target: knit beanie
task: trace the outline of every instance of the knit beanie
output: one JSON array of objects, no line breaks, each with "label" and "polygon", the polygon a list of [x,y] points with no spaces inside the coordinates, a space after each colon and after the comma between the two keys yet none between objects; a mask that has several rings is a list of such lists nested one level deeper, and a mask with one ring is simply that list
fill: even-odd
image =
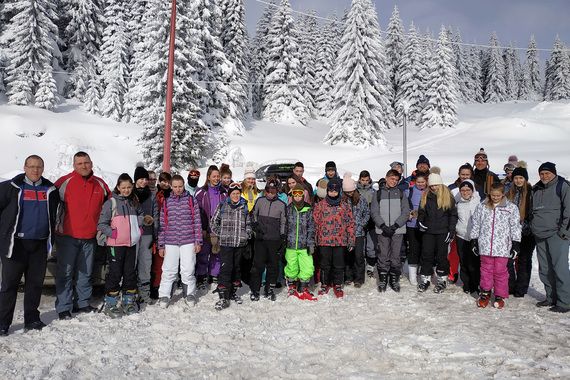
[{"label": "knit beanie", "polygon": [[548,171],[555,175],[557,175],[556,166],[554,163],[550,162],[545,162],[541,164],[538,170],[539,174],[542,171]]},{"label": "knit beanie", "polygon": [[482,158],[486,160],[488,159],[486,152],[485,153],[484,148],[480,148],[479,152],[476,153],[474,157],[475,159],[480,158]]},{"label": "knit beanie", "polygon": [[391,169],[395,169],[398,165],[399,166],[402,168],[404,167],[404,164],[401,162],[395,161],[391,163],[390,166]]},{"label": "knit beanie", "polygon": [[246,167],[244,173],[244,179],[253,178],[255,179],[256,177],[255,173],[255,169],[252,167]]},{"label": "knit beanie", "polygon": [[517,176],[522,176],[527,182],[529,178],[528,176],[528,172],[526,168],[522,167],[518,167],[514,169],[512,174],[512,178],[514,178]]},{"label": "knit beanie", "polygon": [[441,174],[433,173],[429,175],[428,180],[428,184],[429,186],[436,185],[443,185],[442,177],[439,175]]},{"label": "knit beanie", "polygon": [[138,179],[145,178],[148,180],[149,179],[149,175],[147,170],[143,167],[142,163],[138,163],[136,169],[135,167],[134,176],[134,182],[136,183]]},{"label": "knit beanie", "polygon": [[469,179],[466,180],[462,181],[459,186],[459,190],[460,189],[466,186],[470,188],[473,192],[475,188],[475,185],[473,181]]},{"label": "knit beanie", "polygon": [[334,161],[330,161],[325,164],[325,171],[329,170],[330,169],[337,171],[336,170],[336,165]]},{"label": "knit beanie", "polygon": [[331,178],[327,184],[327,192],[330,191],[336,191],[340,193],[341,191],[341,180],[336,178]]},{"label": "knit beanie", "polygon": [[322,179],[318,181],[317,186],[316,193],[319,198],[324,199],[326,196],[327,185],[327,181],[323,179]]},{"label": "knit beanie", "polygon": [[416,167],[420,164],[427,164],[429,168],[430,166],[431,168],[430,162],[425,155],[420,155],[416,163]]},{"label": "knit beanie", "polygon": [[519,166],[519,161],[517,156],[515,155],[510,155],[508,158],[508,164],[510,164],[514,166],[515,167]]},{"label": "knit beanie", "polygon": [[346,192],[350,192],[356,190],[356,181],[354,181],[351,177],[352,174],[350,172],[346,172],[343,177],[342,190]]}]

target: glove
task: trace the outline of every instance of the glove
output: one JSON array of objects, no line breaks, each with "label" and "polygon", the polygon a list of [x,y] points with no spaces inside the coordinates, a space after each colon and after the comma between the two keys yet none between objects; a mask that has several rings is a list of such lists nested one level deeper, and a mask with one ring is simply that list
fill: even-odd
[{"label": "glove", "polygon": [[210,235],[210,240],[212,247],[211,251],[213,255],[214,254],[218,254],[220,251],[220,247],[219,240],[218,236]]},{"label": "glove", "polygon": [[428,230],[428,227],[423,224],[422,223],[418,221],[418,226],[419,224],[420,231],[424,232]]},{"label": "glove", "polygon": [[154,220],[154,218],[150,215],[145,215],[143,219],[143,225],[146,226],[151,226],[153,224]]},{"label": "glove", "polygon": [[471,249],[473,253],[475,256],[479,256],[479,250],[478,243],[477,239],[472,239],[471,242]]},{"label": "glove", "polygon": [[308,249],[308,254],[312,256],[314,254],[315,248],[314,246],[309,246]]},{"label": "glove", "polygon": [[454,239],[455,235],[455,233],[453,232],[448,232],[446,237],[445,239],[445,243],[448,244]]},{"label": "glove", "polygon": [[515,260],[518,255],[520,251],[520,242],[514,241],[512,241],[512,246],[510,252],[510,258],[513,260]]},{"label": "glove", "polygon": [[383,230],[382,235],[386,237],[392,237],[394,234],[395,230],[392,230],[392,228],[387,226],[384,224],[383,224],[379,227]]},{"label": "glove", "polygon": [[110,238],[112,239],[116,239],[118,235],[117,229],[112,229],[112,232]]}]

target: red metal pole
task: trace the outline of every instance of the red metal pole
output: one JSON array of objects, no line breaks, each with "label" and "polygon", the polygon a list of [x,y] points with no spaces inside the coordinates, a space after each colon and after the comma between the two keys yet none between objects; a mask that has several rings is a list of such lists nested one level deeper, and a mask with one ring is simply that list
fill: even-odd
[{"label": "red metal pole", "polygon": [[172,5],[170,25],[170,37],[169,50],[168,65],[167,78],[166,101],[166,107],[163,152],[163,171],[170,172],[171,141],[172,117],[173,86],[174,66],[175,33],[176,19],[176,0],[172,0]]}]

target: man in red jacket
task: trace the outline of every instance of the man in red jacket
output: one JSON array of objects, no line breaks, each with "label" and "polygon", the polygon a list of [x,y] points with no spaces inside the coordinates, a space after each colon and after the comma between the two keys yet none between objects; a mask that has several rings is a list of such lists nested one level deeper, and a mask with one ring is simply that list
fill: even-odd
[{"label": "man in red jacket", "polygon": [[[78,313],[91,312],[95,310],[89,303],[92,292],[91,277],[96,246],[97,224],[103,203],[110,197],[111,191],[102,179],[93,175],[91,158],[84,152],[79,152],[74,155],[73,172],[58,179],[55,184],[59,191],[60,198],[62,202],[58,211],[57,237],[56,310],[61,320],[66,320],[72,318],[71,311]],[[76,277],[75,290],[73,281]],[[76,293],[76,300],[72,298]]]}]

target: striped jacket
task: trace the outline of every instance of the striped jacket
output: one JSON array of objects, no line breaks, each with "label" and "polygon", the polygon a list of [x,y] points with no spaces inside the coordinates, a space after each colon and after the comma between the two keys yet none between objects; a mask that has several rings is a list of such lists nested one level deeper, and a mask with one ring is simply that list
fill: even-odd
[{"label": "striped jacket", "polygon": [[229,197],[224,201],[219,204],[210,222],[211,229],[213,235],[218,236],[219,240],[221,246],[232,247],[242,247],[246,245],[248,240],[252,237],[251,214],[248,212],[247,201],[241,197],[237,204],[232,204]]},{"label": "striped jacket", "polygon": [[171,245],[180,246],[190,244],[195,244],[202,245],[202,226],[199,206],[195,198],[185,190],[179,197],[172,192],[169,197],[164,200],[163,206],[160,211],[160,223],[158,237],[158,245],[161,249],[166,245]]}]

